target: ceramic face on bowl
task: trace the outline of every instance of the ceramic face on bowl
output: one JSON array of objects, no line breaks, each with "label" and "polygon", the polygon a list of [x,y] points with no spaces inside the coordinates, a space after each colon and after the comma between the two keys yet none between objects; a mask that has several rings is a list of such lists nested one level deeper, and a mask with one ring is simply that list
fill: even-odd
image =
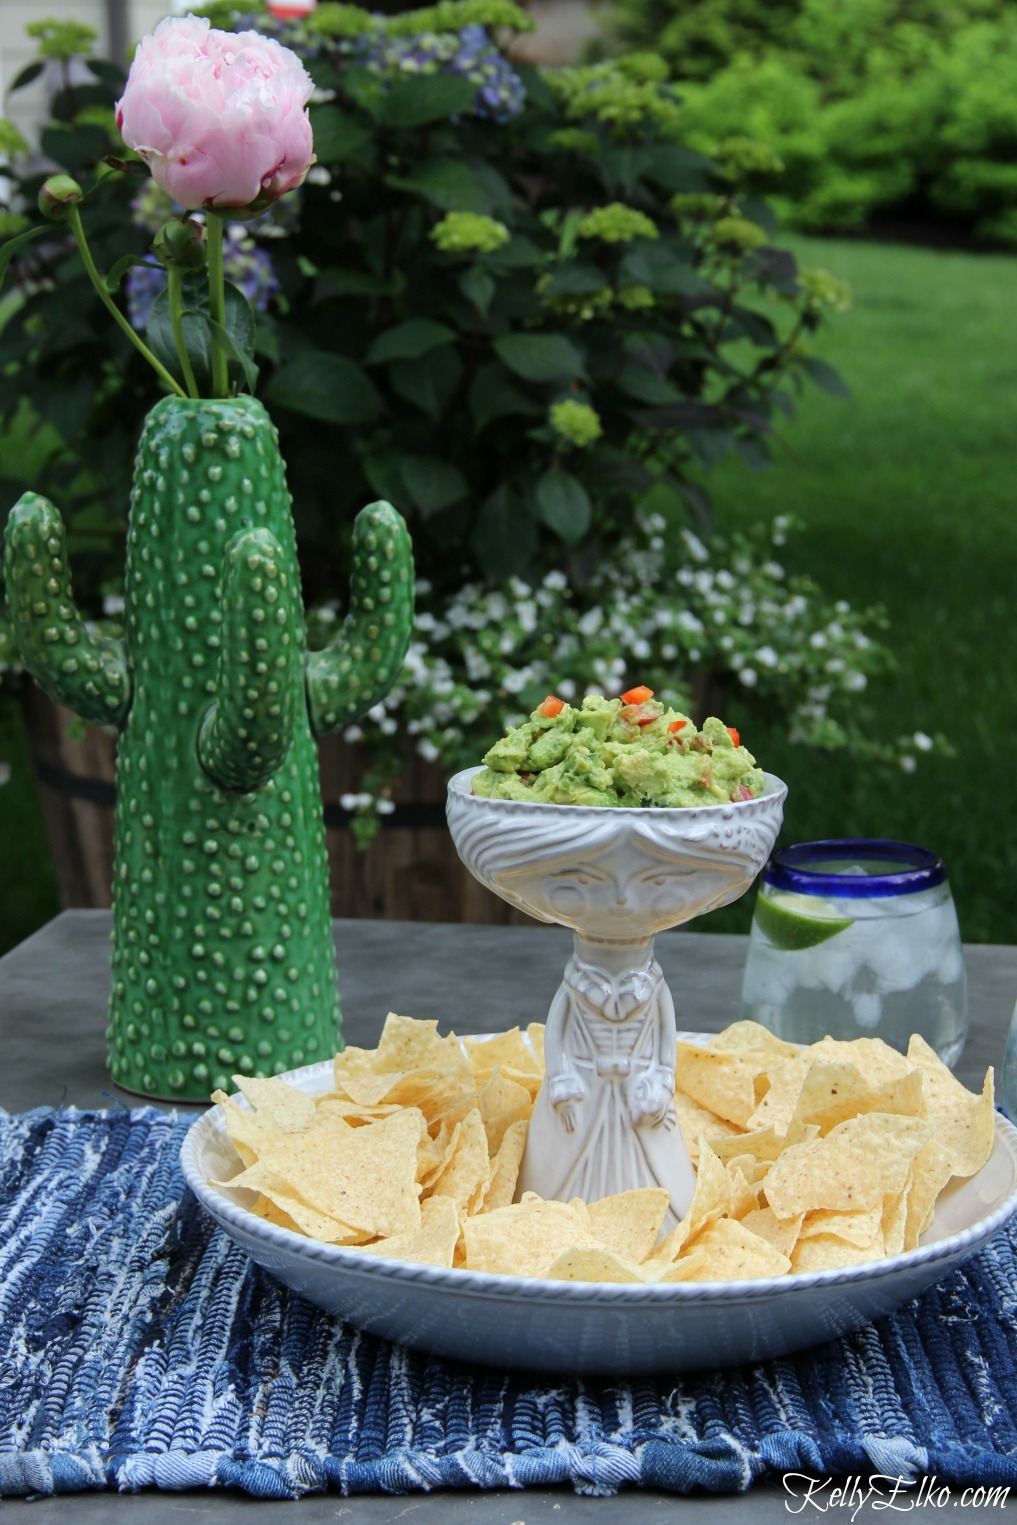
[{"label": "ceramic face on bowl", "polygon": [[694,809],[641,809],[565,806],[476,798],[469,793],[473,769],[454,777],[449,786],[448,821],[458,852],[478,879],[497,894],[539,919],[564,924],[597,941],[642,939],[729,902],[743,894],[767,858],[781,822],[785,785],[768,775],[766,790],[758,799]]}]

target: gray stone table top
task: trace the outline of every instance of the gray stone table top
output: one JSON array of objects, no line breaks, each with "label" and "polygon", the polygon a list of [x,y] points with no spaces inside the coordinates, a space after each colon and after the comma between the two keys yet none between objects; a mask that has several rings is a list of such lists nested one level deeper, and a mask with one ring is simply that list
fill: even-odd
[{"label": "gray stone table top", "polygon": [[[551,927],[497,927],[343,920],[334,925],[347,1042],[372,1046],[390,1009],[467,1032],[484,1032],[544,1018],[571,947],[570,933]],[[778,1484],[755,1486],[747,1495],[680,1499],[646,1491],[605,1499],[581,1498],[566,1490],[449,1492],[401,1497],[314,1496],[289,1504],[265,1503],[226,1492],[73,1495],[35,1501],[7,1500],[16,1520],[28,1509],[31,1525],[123,1519],[124,1525],[155,1525],[192,1516],[227,1525],[282,1518],[306,1525],[335,1520],[376,1525],[395,1520],[446,1525],[608,1525],[662,1525],[677,1518],[712,1525],[731,1520],[773,1525],[801,1511],[802,1505]],[[104,1038],[111,917],[106,911],[66,911],[0,959],[0,1107],[12,1112],[43,1106],[101,1107],[135,1100],[112,1085],[106,1071]],[[711,1032],[736,1018],[746,938],[682,931],[659,936],[657,953],[674,995],[680,1026]],[[986,1065],[999,1066],[1017,991],[1017,947],[967,947],[972,1032],[956,1071],[966,1085],[980,1084]],[[840,1512],[854,1519],[872,1518],[878,1503]],[[965,1520],[983,1511],[964,1509]]]}]

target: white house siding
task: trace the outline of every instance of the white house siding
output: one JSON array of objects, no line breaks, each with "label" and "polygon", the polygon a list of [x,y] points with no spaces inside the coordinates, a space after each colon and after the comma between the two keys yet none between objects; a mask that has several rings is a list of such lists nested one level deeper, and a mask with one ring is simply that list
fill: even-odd
[{"label": "white house siding", "polygon": [[[52,16],[89,25],[99,33],[94,52],[105,57],[109,49],[107,11],[105,0],[0,0],[0,86],[4,95],[3,113],[14,121],[30,143],[36,143],[41,125],[48,119],[46,105],[49,93],[59,81],[58,67],[50,63],[44,75],[23,89],[8,96],[9,84],[36,55],[37,43],[25,34],[29,22]],[[135,41],[152,29],[162,17],[174,9],[173,0],[129,0],[126,6],[128,33]]]}]

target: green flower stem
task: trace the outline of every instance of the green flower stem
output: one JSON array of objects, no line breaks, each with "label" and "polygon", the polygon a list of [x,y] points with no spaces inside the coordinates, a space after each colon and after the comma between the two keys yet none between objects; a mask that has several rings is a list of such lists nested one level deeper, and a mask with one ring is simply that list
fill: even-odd
[{"label": "green flower stem", "polygon": [[172,392],[181,398],[187,395],[170,373],[158,360],[135,331],[116,305],[104,285],[91,254],[78,208],[68,208],[67,221],[77,242],[87,273],[97,293],[123,332],[149,363]]},{"label": "green flower stem", "polygon": [[183,270],[171,266],[168,270],[168,300],[172,332],[186,387],[189,396],[196,399],[200,396],[185,344],[182,319],[182,293]]},{"label": "green flower stem", "polygon": [[[213,322],[225,327],[225,291],[223,253],[223,223],[221,218],[209,209],[206,220],[209,284],[209,313]],[[228,396],[228,363],[226,355],[213,329],[211,333],[211,388],[213,398],[224,398]]]}]

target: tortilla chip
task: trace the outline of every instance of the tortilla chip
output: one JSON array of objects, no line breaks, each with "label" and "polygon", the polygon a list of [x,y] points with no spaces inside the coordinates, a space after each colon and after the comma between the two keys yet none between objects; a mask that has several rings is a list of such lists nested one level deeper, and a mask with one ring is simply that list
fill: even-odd
[{"label": "tortilla chip", "polygon": [[451,1267],[460,1230],[455,1203],[449,1197],[433,1197],[420,1203],[421,1221],[417,1229],[398,1234],[360,1246],[362,1252],[382,1258],[396,1258],[417,1263],[446,1267]]},{"label": "tortilla chip", "polygon": [[995,1130],[994,1113],[993,1070],[988,1069],[981,1094],[971,1093],[961,1084],[924,1039],[915,1034],[909,1042],[908,1059],[921,1068],[927,1114],[935,1126],[935,1137],[949,1155],[954,1176],[968,1177],[976,1173],[987,1161],[992,1150]]},{"label": "tortilla chip", "polygon": [[481,1206],[484,1211],[511,1205],[516,1189],[528,1132],[528,1121],[521,1120],[509,1125],[504,1134],[497,1154],[491,1163],[491,1172],[489,1184],[483,1195]]},{"label": "tortilla chip", "polygon": [[589,1204],[589,1213],[592,1232],[601,1246],[625,1260],[639,1263],[649,1255],[656,1242],[669,1208],[669,1192],[663,1188],[654,1187],[631,1190],[606,1197]]},{"label": "tortilla chip", "polygon": [[545,1273],[548,1279],[558,1279],[574,1281],[628,1283],[647,1283],[652,1279],[639,1264],[597,1244],[593,1247],[577,1247],[564,1251],[554,1260]]},{"label": "tortilla chip", "polygon": [[540,1199],[527,1192],[521,1202],[467,1218],[461,1225],[468,1269],[528,1277],[546,1276],[548,1269],[563,1252],[581,1248],[598,1248],[588,1225],[589,1217],[578,1212],[572,1204]]},{"label": "tortilla chip", "polygon": [[884,1194],[902,1190],[914,1155],[933,1130],[930,1123],[920,1119],[872,1112],[839,1124],[826,1135],[788,1147],[770,1169],[764,1188],[767,1203],[780,1218],[794,1218],[798,1213],[825,1209],[846,1212],[882,1207]]},{"label": "tortilla chip", "polygon": [[491,1167],[486,1134],[480,1112],[475,1106],[467,1115],[457,1134],[453,1154],[431,1185],[431,1196],[448,1196],[464,1212],[475,1212],[491,1180]]},{"label": "tortilla chip", "polygon": [[769,1242],[736,1220],[724,1218],[710,1224],[658,1280],[668,1283],[682,1281],[723,1281],[785,1275],[790,1267],[790,1260]]},{"label": "tortilla chip", "polygon": [[676,1059],[676,1088],[710,1111],[730,1122],[744,1128],[756,1106],[755,1066],[746,1060],[713,1048],[686,1042],[678,1042]]}]

